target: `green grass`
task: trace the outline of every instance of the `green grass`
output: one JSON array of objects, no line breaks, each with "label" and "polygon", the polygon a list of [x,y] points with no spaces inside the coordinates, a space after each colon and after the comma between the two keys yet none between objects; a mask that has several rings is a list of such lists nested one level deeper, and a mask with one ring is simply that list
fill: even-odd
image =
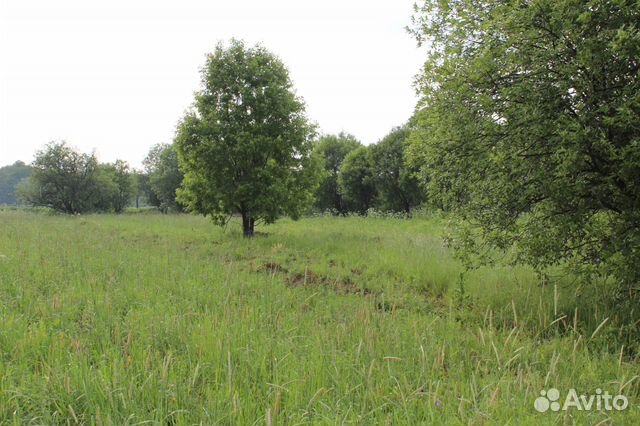
[{"label": "green grass", "polygon": [[[66,217],[8,211],[0,212],[0,424],[188,425],[317,424],[450,424],[455,425],[640,424],[638,358],[620,346],[613,313],[599,306],[606,288],[576,291],[576,285],[566,280],[542,286],[528,269],[500,267],[475,271],[465,276],[463,293],[458,287],[461,268],[441,242],[442,221],[350,218],[312,218],[259,228],[260,233],[253,241],[242,240],[237,224],[224,231],[200,217],[145,215]],[[626,411],[566,411],[538,413],[532,405],[541,390],[550,387],[592,395],[597,387],[614,394],[622,391],[631,401]]]}]

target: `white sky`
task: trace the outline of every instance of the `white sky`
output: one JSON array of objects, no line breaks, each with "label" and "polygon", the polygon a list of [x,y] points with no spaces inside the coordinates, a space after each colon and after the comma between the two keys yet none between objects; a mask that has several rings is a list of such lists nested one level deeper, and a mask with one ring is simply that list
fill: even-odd
[{"label": "white sky", "polygon": [[171,142],[176,124],[193,100],[193,92],[199,88],[199,69],[203,65],[206,52],[212,51],[218,41],[237,37],[251,44],[259,42],[282,59],[289,69],[297,91],[306,101],[308,114],[324,133],[351,132],[366,144],[374,142],[410,117],[416,102],[412,82],[426,56],[404,29],[410,22],[413,0],[172,0],[0,0],[0,167],[16,160],[32,161],[34,153],[50,140],[63,140],[85,152],[96,151],[100,161],[126,160],[138,168],[151,145],[160,142]]}]

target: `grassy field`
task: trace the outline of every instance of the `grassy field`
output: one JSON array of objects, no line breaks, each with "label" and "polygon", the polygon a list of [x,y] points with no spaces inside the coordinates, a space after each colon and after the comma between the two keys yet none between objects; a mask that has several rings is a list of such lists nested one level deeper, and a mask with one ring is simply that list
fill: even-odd
[{"label": "grassy field", "polygon": [[[640,424],[638,358],[618,343],[614,315],[596,303],[605,297],[606,287],[579,288],[568,279],[541,286],[532,272],[524,268],[499,267],[471,272],[460,287],[461,269],[441,242],[443,219],[312,218],[260,228],[254,241],[242,240],[237,224],[224,231],[200,217],[144,215],[63,217],[21,212],[0,212],[0,424],[192,425],[313,424],[449,424],[453,425]],[[614,395],[621,391],[631,402],[626,411],[578,410],[536,412],[533,401],[549,387],[591,395],[599,388]]]}]

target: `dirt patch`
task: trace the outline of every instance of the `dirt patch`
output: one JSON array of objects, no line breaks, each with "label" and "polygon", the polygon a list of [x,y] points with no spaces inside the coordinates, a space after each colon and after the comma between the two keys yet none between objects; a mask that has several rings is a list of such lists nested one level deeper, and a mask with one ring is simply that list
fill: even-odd
[{"label": "dirt patch", "polygon": [[325,278],[318,275],[309,269],[308,269],[303,273],[297,273],[289,277],[288,282],[293,286],[302,286],[312,284],[322,284],[325,282]]},{"label": "dirt patch", "polygon": [[332,288],[336,293],[345,295],[349,294],[368,295],[373,293],[369,288],[361,288],[349,277],[337,278],[332,278],[325,276],[319,275],[308,268],[304,273],[297,273],[289,277],[288,282],[289,286],[299,286],[322,285]]},{"label": "dirt patch", "polygon": [[262,272],[273,273],[286,273],[289,271],[288,270],[279,264],[275,262],[267,262],[258,268],[258,270]]},{"label": "dirt patch", "polygon": [[363,287],[358,286],[350,277],[345,277],[335,280],[334,287],[337,293],[342,294],[356,294],[365,296],[373,293],[369,288]]}]

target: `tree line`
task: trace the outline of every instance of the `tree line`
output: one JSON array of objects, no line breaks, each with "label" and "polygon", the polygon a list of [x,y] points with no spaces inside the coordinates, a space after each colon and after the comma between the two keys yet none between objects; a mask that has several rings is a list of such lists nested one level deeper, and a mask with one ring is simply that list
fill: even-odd
[{"label": "tree line", "polygon": [[326,135],[319,138],[314,148],[314,152],[320,159],[322,166],[322,176],[315,196],[314,209],[339,215],[345,215],[353,212],[365,215],[372,208],[383,211],[401,212],[409,214],[426,200],[426,196],[418,181],[416,173],[419,169],[407,163],[407,150],[410,132],[408,126],[403,126],[394,129],[378,143],[370,145],[362,145],[354,136],[343,133],[336,135]]},{"label": "tree line", "polygon": [[[124,160],[117,160],[113,163],[100,163],[94,154],[81,153],[65,142],[52,142],[36,153],[33,163],[29,166],[21,162],[0,169],[3,196],[1,204],[15,204],[21,201],[29,205],[47,207],[62,213],[74,214],[96,212],[122,213],[126,207],[151,206],[163,212],[184,212],[185,206],[176,196],[183,182],[184,175],[180,167],[177,150],[174,144],[157,144],[152,147],[143,162],[144,170],[134,170]],[[364,145],[350,134],[322,135],[313,141],[311,153],[315,162],[313,194],[311,202],[304,205],[301,212],[339,215],[358,214],[366,215],[370,209],[409,214],[425,200],[425,193],[420,186],[413,167],[407,166],[406,158],[409,130],[406,125],[392,130],[388,135],[376,144]]]},{"label": "tree line", "polygon": [[75,214],[98,212],[103,213],[121,213],[128,207],[137,207],[146,206],[155,207],[164,212],[173,211],[181,211],[182,206],[176,202],[175,192],[183,177],[178,167],[176,152],[172,145],[160,144],[153,146],[144,161],[144,170],[134,170],[126,161],[118,160],[112,163],[100,163],[95,154],[82,153],[65,142],[61,142],[51,142],[35,154],[34,160],[29,166],[19,161],[13,165],[0,168],[0,204],[25,204],[33,206],[50,208],[60,213]]}]

